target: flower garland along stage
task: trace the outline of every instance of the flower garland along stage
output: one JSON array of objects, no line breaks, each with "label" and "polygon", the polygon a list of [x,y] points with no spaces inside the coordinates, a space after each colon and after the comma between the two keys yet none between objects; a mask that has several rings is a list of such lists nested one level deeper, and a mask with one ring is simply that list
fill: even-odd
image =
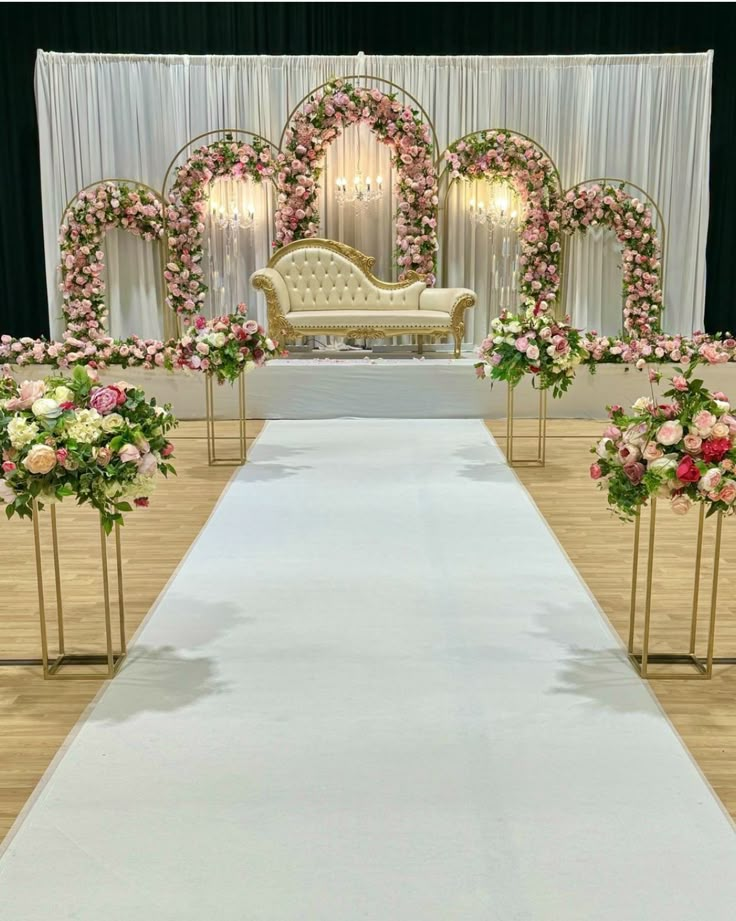
[{"label": "flower garland along stage", "polygon": [[481,345],[478,354],[481,359],[475,366],[478,378],[507,381],[510,387],[515,387],[527,373],[533,375],[538,387],[543,390],[551,389],[554,397],[560,397],[569,387],[573,380],[576,366],[585,359],[586,352],[579,332],[571,327],[568,322],[557,321],[540,307],[528,309],[524,314],[514,315],[506,312],[492,321],[492,333]]},{"label": "flower garland along stage", "polygon": [[589,187],[581,186],[566,192],[561,211],[561,227],[566,234],[587,230],[590,226],[603,225],[612,229],[623,246],[624,329],[629,335],[649,339],[661,332],[661,313],[663,301],[661,282],[661,249],[652,218],[651,209],[620,187],[593,185]]},{"label": "flower garland along stage", "polygon": [[316,207],[318,184],[328,146],[349,126],[360,122],[369,126],[380,142],[390,147],[397,176],[395,192],[398,203],[396,233],[396,260],[403,273],[411,269],[424,274],[429,285],[434,284],[437,243],[437,177],[433,162],[433,149],[428,126],[422,122],[419,113],[398,101],[394,94],[387,94],[376,88],[356,87],[347,82],[336,80],[311,96],[285,133],[285,159],[278,172],[279,205],[275,221],[276,237],[273,245],[278,248],[294,240],[316,236],[320,219]]},{"label": "flower garland along stage", "polygon": [[530,139],[507,131],[489,130],[472,135],[452,144],[445,153],[445,159],[449,165],[452,178],[474,179],[479,178],[498,179],[514,185],[524,205],[523,227],[521,232],[520,279],[520,292],[524,298],[526,307],[539,305],[545,310],[554,304],[560,284],[559,266],[561,249],[559,204],[561,191],[557,171],[548,156]]},{"label": "flower garland along stage", "polygon": [[165,213],[169,255],[164,274],[168,290],[167,305],[181,315],[186,323],[201,309],[207,288],[203,281],[202,260],[204,225],[210,183],[219,178],[241,180],[246,178],[258,183],[274,175],[274,162],[282,163],[282,156],[275,157],[268,143],[260,137],[255,137],[252,144],[221,140],[199,148],[177,172]]},{"label": "flower garland along stage", "polygon": [[[624,520],[631,520],[653,497],[667,497],[674,513],[685,514],[696,503],[707,503],[709,515],[720,511],[732,515],[736,498],[736,418],[724,393],[710,393],[700,380],[692,379],[693,367],[671,379],[672,387],[664,393],[667,402],[658,403],[654,397],[641,397],[628,413],[618,406],[610,408],[611,421],[593,452],[597,458],[590,468],[591,478],[599,481],[607,493],[609,506]],[[658,382],[661,375],[652,370],[650,378]]]},{"label": "flower garland along stage", "polygon": [[147,506],[154,487],[156,472],[166,475],[175,472],[170,460],[174,449],[166,434],[177,424],[168,407],[157,406],[155,400],[148,401],[144,392],[121,383],[99,387],[95,370],[76,367],[70,378],[55,377],[19,383],[8,377],[0,379],[0,450],[2,454],[2,477],[0,481],[0,499],[8,516],[31,517],[34,503],[40,507],[73,495],[79,504],[89,504],[99,511],[104,529],[108,533],[133,506]]},{"label": "flower garland along stage", "polygon": [[145,186],[132,187],[124,182],[104,182],[80,192],[64,214],[59,239],[61,254],[61,289],[63,293],[63,311],[67,324],[67,333],[74,337],[94,339],[101,335],[107,314],[104,297],[105,284],[102,279],[104,263],[103,237],[108,230],[123,228],[147,241],[153,241],[163,236],[163,215],[161,201]]}]

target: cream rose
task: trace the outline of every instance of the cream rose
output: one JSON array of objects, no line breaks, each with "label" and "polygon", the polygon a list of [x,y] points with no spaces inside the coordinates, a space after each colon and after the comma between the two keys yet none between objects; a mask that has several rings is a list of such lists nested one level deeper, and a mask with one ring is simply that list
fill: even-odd
[{"label": "cream rose", "polygon": [[702,439],[698,435],[691,433],[684,436],[683,442],[685,450],[690,454],[698,454],[702,446]]},{"label": "cream rose", "polygon": [[56,465],[57,460],[55,450],[48,445],[40,444],[32,447],[23,461],[23,466],[32,474],[44,475],[50,472]]},{"label": "cream rose", "polygon": [[729,426],[721,422],[717,422],[714,426],[711,435],[712,438],[717,439],[728,438],[730,435],[730,431]]},{"label": "cream rose", "polygon": [[120,428],[124,423],[123,417],[117,413],[110,413],[110,415],[104,416],[101,424],[104,431],[108,433]]},{"label": "cream rose", "polygon": [[655,442],[648,442],[645,447],[642,456],[648,463],[662,457],[664,452]]},{"label": "cream rose", "polygon": [[649,464],[649,470],[667,475],[671,470],[673,473],[676,471],[679,461],[678,455],[670,454],[653,461]]},{"label": "cream rose", "polygon": [[722,474],[718,469],[714,468],[703,475],[697,485],[699,490],[705,493],[709,493],[718,487],[722,479]]},{"label": "cream rose", "polygon": [[75,397],[73,391],[69,388],[63,385],[58,387],[54,390],[53,397],[58,403],[74,402]]}]

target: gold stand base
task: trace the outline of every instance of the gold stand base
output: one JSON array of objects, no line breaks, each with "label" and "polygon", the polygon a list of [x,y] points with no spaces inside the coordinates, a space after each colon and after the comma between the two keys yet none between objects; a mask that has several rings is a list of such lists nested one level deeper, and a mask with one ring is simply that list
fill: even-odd
[{"label": "gold stand base", "polygon": [[547,400],[547,389],[539,389],[538,425],[536,438],[537,442],[536,456],[529,458],[516,458],[514,454],[514,386],[508,383],[507,398],[506,454],[508,466],[522,468],[537,467],[544,467],[546,463]]},{"label": "gold stand base", "polygon": [[[705,516],[705,503],[700,503],[699,510],[690,627],[689,652],[683,653],[650,652],[650,643],[652,612],[653,577],[657,514],[657,498],[652,498],[649,505],[649,534],[646,557],[646,578],[644,618],[640,652],[635,650],[635,637],[637,624],[637,601],[641,522],[641,510],[637,513],[635,521],[629,631],[627,649],[629,660],[640,676],[645,679],[708,680],[712,678],[714,664],[734,664],[736,660],[729,657],[715,657],[714,651],[723,513],[718,513],[716,517],[712,579],[710,597],[706,649],[704,657],[696,653],[697,647]],[[650,666],[670,666],[670,670],[651,671]]]},{"label": "gold stand base", "polygon": [[209,466],[237,466],[245,464],[247,460],[246,422],[247,418],[245,376],[245,366],[237,378],[238,392],[239,418],[238,441],[238,453],[235,458],[218,457],[216,449],[215,413],[214,406],[214,375],[206,372],[205,389],[207,450]]},{"label": "gold stand base", "polygon": [[[46,677],[69,680],[82,680],[87,679],[110,678],[117,673],[126,657],[126,653],[113,654],[112,665],[105,654],[72,654],[64,653],[48,663],[47,673]],[[66,669],[72,669],[76,666],[84,667],[97,666],[105,666],[104,672],[97,673],[90,670],[83,672],[67,672]]]}]

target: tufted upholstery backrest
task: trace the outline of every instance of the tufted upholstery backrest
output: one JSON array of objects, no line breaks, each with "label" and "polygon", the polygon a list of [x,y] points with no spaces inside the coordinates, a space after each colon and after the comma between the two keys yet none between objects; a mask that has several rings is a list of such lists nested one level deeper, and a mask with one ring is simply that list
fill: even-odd
[{"label": "tufted upholstery backrest", "polygon": [[426,282],[418,281],[404,287],[384,289],[372,282],[361,269],[339,253],[318,247],[312,246],[290,251],[272,265],[283,277],[288,291],[291,311],[335,310],[419,309],[419,296],[426,287]]}]

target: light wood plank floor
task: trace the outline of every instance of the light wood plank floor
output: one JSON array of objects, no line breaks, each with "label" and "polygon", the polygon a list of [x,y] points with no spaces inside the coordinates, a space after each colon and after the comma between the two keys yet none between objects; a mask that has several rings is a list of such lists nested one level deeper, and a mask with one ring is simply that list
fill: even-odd
[{"label": "light wood plank floor", "polygon": [[[551,421],[547,468],[517,471],[575,565],[622,637],[627,631],[632,530],[607,513],[604,499],[588,478],[589,446],[599,435],[602,423]],[[138,626],[200,530],[233,472],[233,468],[208,468],[202,424],[185,422],[176,434],[178,478],[160,485],[148,510],[131,514],[122,533],[129,635]],[[0,668],[0,839],[4,837],[50,761],[100,686],[97,681],[44,682],[35,668]],[[678,731],[731,814],[736,815],[736,668],[721,666],[712,682],[652,682],[652,687]],[[36,656],[38,641],[36,587],[30,523],[0,519],[0,657]],[[657,604],[655,625],[660,649],[675,648],[686,641],[696,518],[679,519],[663,513],[659,522],[668,529],[659,552],[656,579]],[[58,512],[65,582],[76,581],[81,591],[94,585],[90,562],[99,559],[98,532],[93,514],[66,503]],[[736,656],[736,537],[732,521],[726,523],[723,553],[717,653]],[[97,634],[99,610],[85,603],[67,610],[68,645],[88,646]],[[578,666],[567,677],[570,694],[581,694],[582,678],[596,668],[596,661],[580,649]],[[504,422],[493,422],[488,425],[503,447]],[[263,424],[252,420],[248,425],[249,444]]]}]

